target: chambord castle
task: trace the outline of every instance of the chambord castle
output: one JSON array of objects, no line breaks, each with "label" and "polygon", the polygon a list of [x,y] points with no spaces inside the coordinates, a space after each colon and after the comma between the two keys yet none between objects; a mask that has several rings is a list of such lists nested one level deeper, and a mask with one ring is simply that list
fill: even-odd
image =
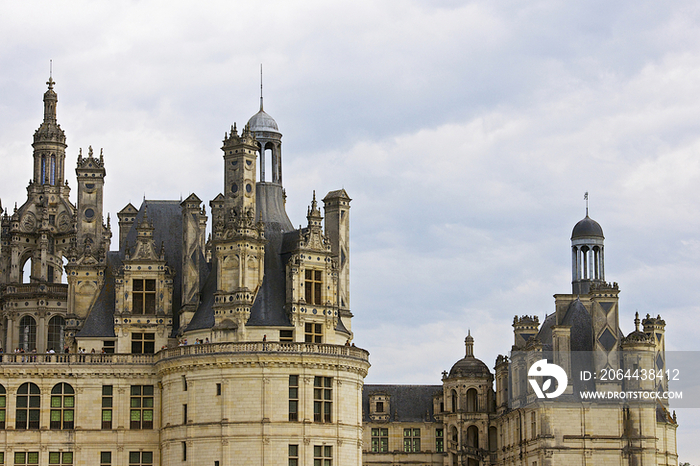
[{"label": "chambord castle", "polygon": [[[575,226],[572,236],[572,293],[555,295],[555,310],[541,324],[536,317],[515,317],[512,353],[498,357],[493,371],[475,356],[474,338],[468,334],[464,356],[442,375],[441,384],[423,386],[363,385],[370,365],[368,352],[353,345],[349,290],[349,196],[342,188],[323,197],[323,215],[315,195],[307,212],[307,227],[294,229],[285,211],[280,132],[276,123],[262,108],[239,130],[234,124],[223,140],[224,185],[221,194],[209,202],[209,212],[194,193],[182,201],[145,200],[138,208],[129,203],[118,214],[118,247],[112,250],[112,228],[103,211],[103,196],[109,158],[90,150],[76,154],[77,202],[71,202],[66,167],[66,137],[57,120],[57,96],[51,78],[44,96],[44,117],[33,141],[33,172],[24,205],[3,211],[0,250],[0,345],[4,351],[0,365],[0,465],[201,465],[218,466],[241,465],[443,465],[677,465],[675,419],[665,403],[594,406],[575,397],[579,382],[571,382],[558,402],[538,401],[523,377],[529,365],[543,357],[560,365],[570,375],[582,369],[665,367],[664,320],[652,317],[635,321],[636,330],[625,337],[619,326],[618,285],[605,282],[602,227],[587,216]],[[664,379],[645,382],[619,381],[605,387],[652,390],[666,387]],[[584,362],[567,357],[571,350],[593,355]]]}]

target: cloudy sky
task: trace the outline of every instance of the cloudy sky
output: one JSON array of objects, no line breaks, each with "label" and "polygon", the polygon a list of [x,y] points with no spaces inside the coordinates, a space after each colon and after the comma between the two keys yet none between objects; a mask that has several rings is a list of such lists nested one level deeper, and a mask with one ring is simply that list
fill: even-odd
[{"label": "cloudy sky", "polygon": [[[625,334],[633,330],[633,312],[659,314],[667,321],[667,350],[699,350],[698,309],[700,301],[700,157],[700,6],[694,1],[528,1],[286,1],[245,2],[7,2],[0,19],[0,197],[4,208],[23,201],[31,172],[32,134],[40,123],[50,59],[59,99],[59,121],[67,134],[69,173],[81,147],[104,148],[107,171],[105,204],[112,216],[130,201],[138,206],[142,199],[178,199],[193,192],[210,201],[223,187],[221,140],[233,121],[243,124],[259,109],[259,64],[264,66],[265,110],[275,118],[283,135],[283,169],[290,219],[302,225],[314,188],[320,195],[343,186],[352,198],[352,322],[356,344],[371,351],[370,383],[439,384],[440,374],[464,355],[464,336],[471,329],[477,355],[489,365],[512,345],[512,317],[517,314],[544,315],[553,311],[553,294],[570,292],[570,228],[585,215],[584,192],[590,192],[590,215],[602,224],[606,237],[606,278],[621,285],[620,324]],[[697,410],[679,411],[679,459],[700,464],[700,448],[692,443],[700,434]]]}]

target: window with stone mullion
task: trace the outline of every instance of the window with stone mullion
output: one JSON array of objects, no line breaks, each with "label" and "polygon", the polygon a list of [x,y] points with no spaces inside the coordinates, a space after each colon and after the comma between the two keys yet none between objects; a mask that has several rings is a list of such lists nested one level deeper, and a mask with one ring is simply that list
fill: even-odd
[{"label": "window with stone mullion", "polygon": [[132,314],[155,314],[156,290],[156,279],[133,279],[132,284],[132,299],[133,303],[132,310]]}]

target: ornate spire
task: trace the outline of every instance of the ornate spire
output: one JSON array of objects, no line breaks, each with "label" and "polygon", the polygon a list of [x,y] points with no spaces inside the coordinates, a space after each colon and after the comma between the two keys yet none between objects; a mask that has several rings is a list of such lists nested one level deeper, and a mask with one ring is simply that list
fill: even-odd
[{"label": "ornate spire", "polygon": [[466,353],[466,357],[474,357],[473,351],[474,339],[471,335],[470,333],[470,329],[469,328],[467,337],[465,339]]}]

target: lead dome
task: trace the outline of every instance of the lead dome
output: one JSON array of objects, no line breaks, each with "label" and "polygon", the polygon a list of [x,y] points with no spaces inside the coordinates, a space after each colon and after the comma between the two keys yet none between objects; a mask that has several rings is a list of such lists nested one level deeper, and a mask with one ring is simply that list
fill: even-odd
[{"label": "lead dome", "polygon": [[254,115],[249,119],[248,124],[250,131],[257,132],[272,132],[279,133],[279,129],[277,124],[275,120],[261,108],[259,112]]},{"label": "lead dome", "polygon": [[603,232],[602,228],[599,223],[592,219],[586,214],[586,217],[577,223],[574,227],[572,231],[572,235],[571,239],[581,238],[586,237],[597,237],[604,238]]}]

